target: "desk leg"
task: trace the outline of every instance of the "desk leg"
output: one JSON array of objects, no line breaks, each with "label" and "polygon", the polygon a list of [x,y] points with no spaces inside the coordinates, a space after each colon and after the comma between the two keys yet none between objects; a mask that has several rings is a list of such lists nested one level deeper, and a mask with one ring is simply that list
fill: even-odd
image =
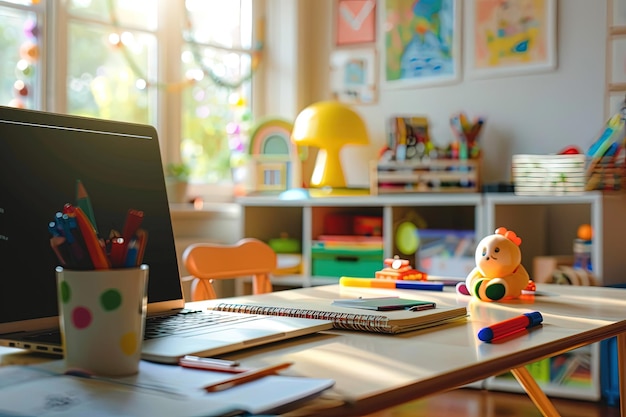
[{"label": "desk leg", "polygon": [[520,367],[511,370],[511,372],[524,389],[530,398],[540,411],[544,417],[559,417],[559,414],[551,402],[536,382],[528,370],[524,367]]},{"label": "desk leg", "polygon": [[617,336],[618,369],[619,391],[620,393],[620,414],[622,417],[626,417],[626,349],[626,333],[622,333]]}]

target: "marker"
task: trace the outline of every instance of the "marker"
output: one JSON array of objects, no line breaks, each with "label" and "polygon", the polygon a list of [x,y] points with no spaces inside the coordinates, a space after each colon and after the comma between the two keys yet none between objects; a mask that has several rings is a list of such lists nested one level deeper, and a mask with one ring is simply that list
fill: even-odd
[{"label": "marker", "polygon": [[139,248],[138,247],[137,241],[134,237],[127,246],[126,249],[124,265],[126,267],[133,267],[137,265],[137,257]]},{"label": "marker", "polygon": [[[72,267],[85,268],[90,267],[91,263],[83,249],[80,242],[80,233],[77,229],[75,218],[70,216],[68,207],[64,207],[63,212],[56,212],[54,224],[59,236],[63,236],[65,239],[65,244],[68,248],[65,259],[67,262],[65,266],[71,265]],[[55,234],[51,223],[49,223],[49,230],[54,236]]]},{"label": "marker", "polygon": [[380,279],[349,277],[341,277],[339,282],[340,286],[353,287],[383,288],[398,289],[424,290],[437,291],[443,291],[444,283],[431,281],[418,281],[400,280]]},{"label": "marker", "polygon": [[543,320],[541,313],[537,311],[525,313],[523,315],[508,319],[490,326],[481,329],[478,333],[478,337],[480,341],[488,342],[521,332],[526,329],[540,325]]},{"label": "marker", "polygon": [[122,235],[126,242],[129,242],[132,237],[136,234],[143,220],[144,215],[143,211],[138,210],[134,209],[129,209],[127,215],[125,223],[123,228]]},{"label": "marker", "polygon": [[110,240],[110,250],[109,257],[112,267],[116,267],[115,268],[124,266],[126,253],[126,247],[124,238],[120,237],[115,237]]}]

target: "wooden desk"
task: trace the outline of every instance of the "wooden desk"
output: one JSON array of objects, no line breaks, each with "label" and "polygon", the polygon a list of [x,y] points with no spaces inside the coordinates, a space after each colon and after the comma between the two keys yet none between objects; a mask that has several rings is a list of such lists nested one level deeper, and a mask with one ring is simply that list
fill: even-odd
[{"label": "wooden desk", "polygon": [[[227,356],[248,363],[264,364],[291,359],[295,364],[286,374],[316,377],[329,377],[335,379],[336,385],[328,395],[289,415],[293,416],[310,415],[346,416],[367,414],[409,401],[451,389],[511,370],[545,416],[558,416],[557,411],[526,370],[523,365],[618,335],[621,399],[626,398],[624,386],[626,341],[626,291],[614,288],[562,286],[544,284],[537,287],[544,294],[503,303],[485,303],[455,294],[451,288],[444,292],[421,292],[424,296],[443,304],[467,304],[470,315],[467,321],[394,336],[378,334],[332,330],[313,336],[240,352]],[[543,326],[500,344],[483,343],[476,338],[478,330],[488,325],[533,310],[539,310],[544,316]],[[338,298],[339,286],[333,285],[297,290],[323,297]],[[360,289],[355,293],[388,295],[386,290]],[[622,400],[621,416],[626,416]]]},{"label": "wooden desk", "polygon": [[[611,288],[560,286],[544,284],[537,287],[544,295],[524,298],[506,303],[489,303],[473,301],[468,297],[455,294],[451,288],[445,292],[421,292],[425,299],[433,299],[442,304],[468,304],[469,317],[466,321],[393,336],[369,333],[333,330],[302,338],[238,352],[224,357],[240,360],[245,366],[260,366],[287,360],[294,361],[294,365],[283,374],[328,378],[334,378],[336,385],[319,399],[314,400],[287,414],[291,416],[319,415],[338,416],[363,415],[433,394],[450,390],[512,369],[535,403],[545,416],[558,416],[557,411],[522,366],[526,364],[615,336],[618,340],[620,388],[622,402],[621,415],[626,417],[625,400],[626,303],[624,290]],[[534,309],[543,313],[544,325],[501,344],[489,344],[478,341],[476,334],[479,329],[488,325]],[[297,290],[325,297],[338,298],[339,286],[332,285]],[[14,363],[23,357],[14,350],[0,350],[0,364]],[[353,294],[388,294],[387,290],[355,289]]]}]

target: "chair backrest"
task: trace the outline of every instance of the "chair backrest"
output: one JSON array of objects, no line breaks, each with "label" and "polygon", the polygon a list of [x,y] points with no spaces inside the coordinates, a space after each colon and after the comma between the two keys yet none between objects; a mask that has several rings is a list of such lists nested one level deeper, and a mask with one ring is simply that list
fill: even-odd
[{"label": "chair backrest", "polygon": [[263,241],[253,238],[245,238],[232,245],[210,243],[199,243],[193,244],[186,248],[182,255],[182,259],[186,269],[195,278],[192,284],[191,297],[192,301],[218,298],[211,282],[217,279],[230,279],[252,277],[253,293],[258,294],[272,292],[272,287],[270,275],[277,267],[277,256],[271,247]]}]

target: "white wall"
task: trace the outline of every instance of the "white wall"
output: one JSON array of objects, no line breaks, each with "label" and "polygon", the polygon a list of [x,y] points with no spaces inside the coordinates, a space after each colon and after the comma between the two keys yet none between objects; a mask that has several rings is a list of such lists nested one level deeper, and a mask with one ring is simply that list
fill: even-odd
[{"label": "white wall", "polygon": [[[429,118],[432,139],[441,146],[452,140],[448,120],[453,113],[464,111],[470,116],[484,116],[487,121],[481,140],[483,151],[483,182],[509,181],[511,155],[518,153],[554,153],[570,144],[586,149],[602,128],[605,118],[604,102],[607,20],[607,0],[560,0],[557,5],[558,25],[557,49],[558,65],[555,71],[538,74],[477,80],[463,79],[454,85],[400,90],[380,90],[378,104],[356,107],[367,122],[372,141],[370,147],[347,147],[341,152],[348,183],[353,186],[368,186],[367,160],[376,158],[377,152],[384,145],[385,122],[389,116],[399,113],[423,114]],[[307,75],[302,74],[294,85],[307,90],[308,103],[329,98],[328,88],[329,56],[333,43],[333,0],[299,0],[299,17],[305,16],[307,24],[300,26],[299,57],[306,61]],[[379,46],[383,40],[379,28]]]}]

